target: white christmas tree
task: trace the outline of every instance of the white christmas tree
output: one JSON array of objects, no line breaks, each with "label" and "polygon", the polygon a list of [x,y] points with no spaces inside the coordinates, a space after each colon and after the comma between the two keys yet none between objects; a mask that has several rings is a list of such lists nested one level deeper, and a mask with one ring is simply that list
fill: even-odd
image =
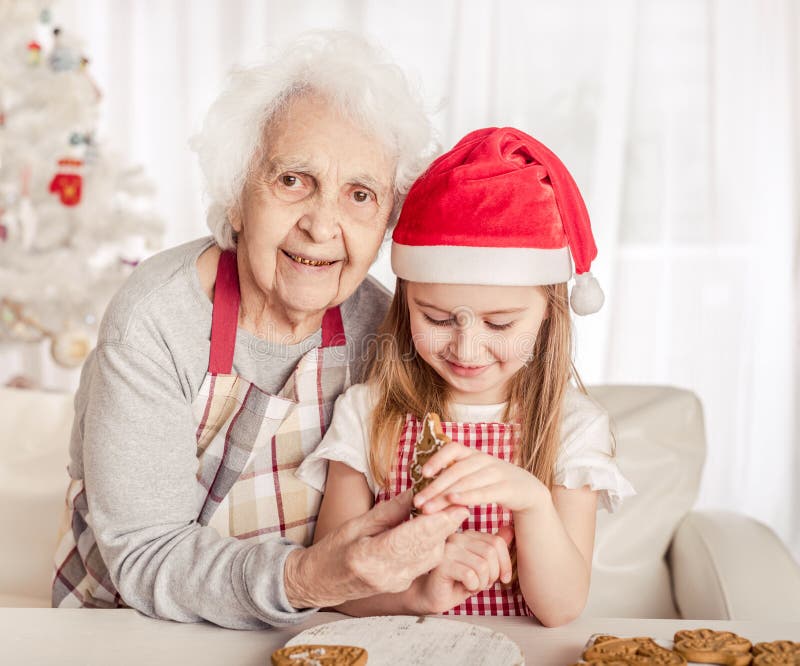
[{"label": "white christmas tree", "polygon": [[65,367],[79,366],[91,348],[98,323],[107,302],[138,261],[157,248],[164,225],[153,211],[154,189],[140,168],[126,167],[121,159],[105,150],[96,137],[101,93],[91,77],[89,61],[78,39],[57,26],[47,2],[31,0],[0,0],[0,219],[0,342],[49,342],[54,360]]}]

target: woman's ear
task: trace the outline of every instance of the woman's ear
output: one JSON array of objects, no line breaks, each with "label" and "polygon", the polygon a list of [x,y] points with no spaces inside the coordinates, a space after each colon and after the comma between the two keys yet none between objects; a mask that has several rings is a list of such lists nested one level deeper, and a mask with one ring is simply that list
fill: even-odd
[{"label": "woman's ear", "polygon": [[226,214],[229,222],[234,231],[238,234],[242,231],[243,213],[240,201],[236,201],[227,211]]}]

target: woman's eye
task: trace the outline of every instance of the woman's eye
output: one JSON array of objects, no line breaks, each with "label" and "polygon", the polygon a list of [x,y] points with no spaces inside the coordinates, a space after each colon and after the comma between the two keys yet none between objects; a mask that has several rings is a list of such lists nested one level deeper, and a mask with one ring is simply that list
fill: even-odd
[{"label": "woman's eye", "polygon": [[302,200],[308,196],[314,190],[315,182],[312,177],[306,174],[299,174],[288,172],[279,175],[274,182],[274,191],[277,197],[287,202],[292,203]]},{"label": "woman's eye", "polygon": [[490,329],[495,330],[504,330],[509,328],[514,325],[514,321],[502,324],[498,324],[492,323],[487,321],[486,324]]},{"label": "woman's eye", "polygon": [[371,198],[371,194],[369,192],[362,190],[355,190],[352,195],[354,200],[358,203],[364,203],[368,202]]},{"label": "woman's eye", "polygon": [[442,320],[435,319],[424,313],[423,314],[424,318],[430,323],[437,326],[450,326],[454,324],[454,319],[450,318]]}]

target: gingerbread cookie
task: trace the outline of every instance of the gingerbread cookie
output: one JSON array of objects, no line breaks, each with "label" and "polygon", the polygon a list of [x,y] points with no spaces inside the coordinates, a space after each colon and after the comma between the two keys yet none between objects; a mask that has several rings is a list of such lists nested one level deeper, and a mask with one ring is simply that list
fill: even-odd
[{"label": "gingerbread cookie", "polygon": [[795,642],[784,640],[779,641],[756,643],[753,647],[752,651],[755,656],[753,662],[753,666],[769,665],[792,666],[800,666],[800,642]]},{"label": "gingerbread cookie", "polygon": [[592,666],[628,666],[641,664],[662,665],[686,665],[686,659],[681,655],[658,645],[650,637],[619,638],[612,636],[598,636],[590,647],[585,650],[582,658]]},{"label": "gingerbread cookie", "polygon": [[285,647],[275,651],[271,657],[272,666],[363,666],[367,664],[367,651],[361,647],[334,645],[297,645],[289,647]]},{"label": "gingerbread cookie", "polygon": [[[440,419],[436,413],[427,413],[422,422],[422,429],[415,445],[414,457],[410,471],[410,476],[413,483],[413,494],[415,495],[429,485],[436,477],[423,477],[422,468],[427,461],[444,446],[451,441],[442,431]],[[422,513],[417,507],[412,507],[411,515],[416,516]]]},{"label": "gingerbread cookie", "polygon": [[644,666],[662,662],[654,662],[650,657],[634,655],[630,655],[624,658],[605,660],[593,660],[588,662],[584,661],[573,665],[574,666]]},{"label": "gingerbread cookie", "polygon": [[731,632],[706,629],[678,631],[674,636],[674,649],[692,662],[717,664],[728,666],[746,666],[751,663],[752,657],[750,652],[752,645],[748,640]]}]

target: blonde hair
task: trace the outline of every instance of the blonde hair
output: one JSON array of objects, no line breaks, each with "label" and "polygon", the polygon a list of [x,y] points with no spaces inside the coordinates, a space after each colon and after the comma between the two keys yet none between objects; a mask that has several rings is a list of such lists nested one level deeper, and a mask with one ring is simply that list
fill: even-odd
[{"label": "blonde hair", "polygon": [[[584,394],[585,389],[572,361],[572,328],[566,283],[542,286],[547,300],[546,314],[537,335],[531,360],[513,376],[503,421],[518,423],[518,429],[515,435],[514,462],[534,475],[549,489],[553,487],[554,468],[559,449],[563,401],[571,379]],[[412,339],[405,281],[398,278],[394,297],[372,349],[366,379],[375,393],[375,405],[370,418],[370,438],[369,467],[377,486],[388,487],[390,473],[395,463],[399,441],[408,413],[420,418],[430,411],[438,413],[443,421],[450,420],[448,385],[416,352]]]}]

